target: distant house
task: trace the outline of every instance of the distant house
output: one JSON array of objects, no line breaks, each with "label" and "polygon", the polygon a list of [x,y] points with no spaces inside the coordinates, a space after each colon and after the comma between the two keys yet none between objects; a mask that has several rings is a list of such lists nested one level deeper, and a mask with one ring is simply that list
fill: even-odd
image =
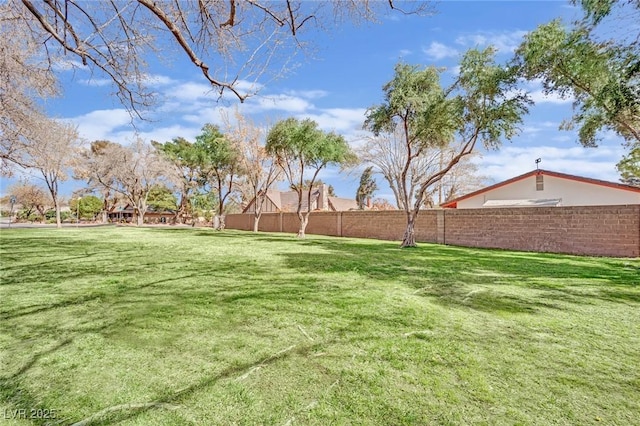
[{"label": "distant house", "polygon": [[457,198],[441,204],[442,208],[451,208],[516,207],[575,206],[640,204],[640,188],[606,181],[545,170],[534,170],[524,174]]},{"label": "distant house", "polygon": [[[358,209],[357,202],[352,199],[328,196],[328,186],[321,184],[311,192],[311,211],[345,211]],[[266,197],[262,209],[262,213],[289,212],[297,212],[298,194],[294,191],[285,191],[270,190],[266,192]],[[255,213],[255,198],[249,202],[249,204],[244,208],[243,213]],[[307,211],[307,193],[305,190],[302,205],[302,211]]]},{"label": "distant house", "polygon": [[[134,221],[135,215],[135,210],[131,204],[127,204],[123,206],[121,205],[114,206],[108,213],[108,218],[109,222],[124,222],[129,223]],[[175,217],[176,213],[175,211],[167,210],[154,210],[150,206],[144,216],[144,223],[150,223],[154,224],[161,223],[171,223]]]}]

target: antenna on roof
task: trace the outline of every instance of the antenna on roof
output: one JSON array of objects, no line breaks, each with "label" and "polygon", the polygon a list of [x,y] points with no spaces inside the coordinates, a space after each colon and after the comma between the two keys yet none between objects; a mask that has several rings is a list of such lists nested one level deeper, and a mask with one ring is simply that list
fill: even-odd
[{"label": "antenna on roof", "polygon": [[542,160],[541,158],[538,158],[535,160],[536,166],[537,171],[539,168],[539,164]]}]

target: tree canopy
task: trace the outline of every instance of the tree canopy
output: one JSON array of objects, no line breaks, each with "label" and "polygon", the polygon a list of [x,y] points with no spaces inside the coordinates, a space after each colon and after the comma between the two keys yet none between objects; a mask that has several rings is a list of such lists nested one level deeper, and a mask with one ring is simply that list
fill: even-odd
[{"label": "tree canopy", "polygon": [[185,217],[193,210],[191,203],[191,196],[201,184],[200,180],[200,163],[198,149],[194,144],[181,137],[177,137],[163,144],[152,140],[152,145],[163,155],[172,166],[174,179],[171,179],[180,192],[180,198],[176,215],[176,221],[184,222]]},{"label": "tree canopy", "polygon": [[[584,18],[568,26],[557,20],[542,25],[527,35],[516,53],[515,63],[520,69],[521,75],[528,79],[541,79],[545,92],[557,94],[574,100],[574,115],[562,124],[564,129],[578,128],[579,141],[585,146],[597,146],[602,131],[610,130],[615,132],[631,145],[640,144],[640,35],[637,31],[637,25],[627,27],[623,33],[616,31],[618,37],[608,38],[602,36],[601,28],[607,17],[613,16],[613,11],[618,8],[624,8],[625,13],[637,16],[640,9],[640,2],[604,0],[583,0]],[[616,22],[609,22],[609,26],[616,26]]]},{"label": "tree canopy", "polygon": [[225,203],[235,188],[235,184],[239,175],[242,174],[241,165],[241,158],[239,149],[232,141],[223,134],[217,126],[211,124],[207,124],[203,127],[201,135],[196,136],[195,147],[197,151],[201,177],[213,187],[216,193],[218,202],[215,228],[219,230],[224,229],[224,213]]},{"label": "tree canopy", "polygon": [[631,150],[629,154],[624,157],[617,165],[617,168],[620,174],[622,182],[629,185],[640,187],[640,145]]},{"label": "tree canopy", "polygon": [[[356,161],[356,156],[342,136],[332,132],[323,132],[315,121],[309,119],[299,120],[294,117],[279,121],[267,134],[266,150],[275,157],[291,187],[298,195],[297,213],[300,221],[299,237],[304,237],[305,230],[309,215],[312,209],[312,192],[319,172],[329,165],[344,165],[351,164]],[[307,196],[307,211],[303,214],[303,191]],[[308,179],[307,188],[305,192],[305,179]]]},{"label": "tree canopy", "polygon": [[[478,143],[488,148],[497,148],[503,139],[509,139],[518,133],[522,115],[527,112],[528,98],[516,90],[517,77],[512,68],[506,67],[495,62],[493,48],[482,50],[470,50],[461,58],[459,78],[451,85],[443,88],[440,82],[440,71],[433,67],[421,68],[401,63],[396,65],[393,79],[383,86],[384,103],[368,109],[365,128],[372,131],[376,137],[371,141],[379,148],[377,155],[370,152],[365,160],[379,167],[380,159],[388,158],[388,173],[381,167],[384,175],[396,195],[399,207],[407,213],[407,229],[404,236],[402,247],[415,246],[414,223],[430,187],[437,183],[464,157],[472,153]],[[444,150],[451,153],[443,163],[438,153]]]}]

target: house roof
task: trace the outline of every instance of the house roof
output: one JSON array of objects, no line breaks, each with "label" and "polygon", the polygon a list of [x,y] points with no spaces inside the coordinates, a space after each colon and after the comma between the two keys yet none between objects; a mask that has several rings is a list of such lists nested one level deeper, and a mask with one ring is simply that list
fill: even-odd
[{"label": "house roof", "polygon": [[328,198],[329,202],[329,206],[330,210],[337,211],[346,211],[351,210],[359,208],[358,207],[356,200],[344,198],[337,197],[333,197],[329,196]]},{"label": "house roof", "polygon": [[[297,210],[298,200],[298,194],[294,191],[285,191],[287,192],[269,189],[266,194],[266,198],[274,204],[278,211],[289,212],[294,212]],[[308,200],[306,190],[303,195],[302,206],[302,211],[306,211],[307,209]],[[255,202],[255,197],[247,205],[243,210],[243,214],[247,212]],[[319,195],[319,191],[312,191],[311,198],[312,202],[316,200]]]},{"label": "house roof", "polygon": [[[278,211],[285,212],[296,212],[298,203],[298,194],[294,191],[285,191],[287,192],[269,189],[266,194],[266,198],[274,204]],[[323,202],[323,206],[320,206],[319,210],[345,211],[357,209],[357,201],[346,198],[327,196]],[[320,198],[321,189],[315,189],[311,195],[311,199],[312,203]],[[306,211],[308,198],[305,190],[302,202],[302,211]],[[243,214],[247,212],[255,202],[255,197],[247,205],[243,210]]]},{"label": "house roof", "polygon": [[591,178],[584,177],[541,169],[536,169],[524,174],[484,188],[443,203],[440,206],[444,208],[455,208],[458,202],[509,184],[537,175],[545,175],[579,182],[608,187],[616,189],[640,193],[640,188],[628,185]]}]

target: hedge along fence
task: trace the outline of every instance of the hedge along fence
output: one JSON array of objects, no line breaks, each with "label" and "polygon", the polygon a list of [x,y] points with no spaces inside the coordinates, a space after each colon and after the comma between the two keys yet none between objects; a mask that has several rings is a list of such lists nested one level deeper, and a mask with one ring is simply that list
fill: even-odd
[{"label": "hedge along fence", "polygon": [[[621,257],[640,257],[640,205],[618,205],[612,206],[537,207],[521,208],[445,209],[423,210],[418,216],[415,229],[417,241],[472,247],[493,248],[528,251]],[[400,241],[406,227],[406,217],[403,211],[346,211],[342,212],[312,212],[306,233],[333,236],[369,238]],[[297,215],[293,213],[263,213],[259,227],[259,231],[296,233],[299,226]],[[253,230],[253,214],[233,214],[226,217],[226,228],[245,230]]]}]

